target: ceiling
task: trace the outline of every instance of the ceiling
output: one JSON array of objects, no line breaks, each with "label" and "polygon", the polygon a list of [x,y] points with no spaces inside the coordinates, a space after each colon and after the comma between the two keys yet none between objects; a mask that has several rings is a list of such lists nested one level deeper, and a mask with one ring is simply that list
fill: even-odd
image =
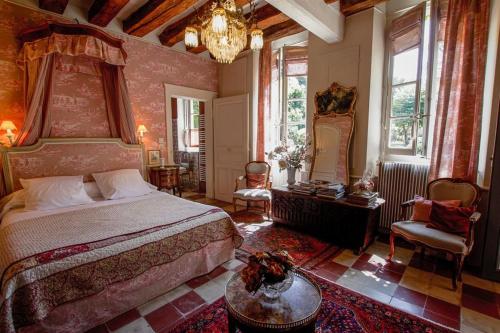
[{"label": "ceiling", "polygon": [[[81,23],[90,23],[105,28],[114,32],[131,35],[152,43],[161,44],[182,51],[209,56],[208,52],[203,45],[193,48],[186,48],[183,43],[184,29],[192,20],[196,8],[202,10],[207,7],[211,1],[203,0],[7,0],[9,1],[31,7],[35,7],[58,14],[70,19],[74,19]],[[264,29],[264,38],[272,38],[284,36],[303,31],[305,29],[274,7],[262,0],[254,0],[257,8],[255,12],[259,28]],[[372,7],[384,0],[323,0],[328,4],[340,5],[341,11],[346,15],[350,15],[356,12]],[[245,10],[249,11],[249,0],[234,0],[237,4],[243,6]]]}]

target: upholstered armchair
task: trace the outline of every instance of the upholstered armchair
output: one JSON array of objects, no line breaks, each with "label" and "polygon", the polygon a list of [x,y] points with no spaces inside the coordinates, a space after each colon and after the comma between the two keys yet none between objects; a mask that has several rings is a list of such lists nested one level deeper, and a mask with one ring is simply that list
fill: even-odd
[{"label": "upholstered armchair", "polygon": [[462,180],[447,178],[441,178],[430,182],[427,187],[427,195],[430,200],[445,201],[460,200],[460,207],[472,207],[473,212],[469,219],[469,227],[466,236],[445,232],[440,230],[428,227],[426,222],[417,222],[408,220],[408,209],[415,206],[415,200],[410,200],[401,204],[402,210],[401,221],[393,223],[391,227],[390,242],[390,252],[388,260],[391,260],[394,254],[395,248],[394,242],[396,237],[401,237],[412,243],[421,246],[421,258],[425,257],[425,247],[450,254],[453,259],[453,268],[452,285],[455,290],[457,286],[457,279],[461,282],[461,274],[465,257],[471,252],[474,242],[474,232],[475,226],[480,218],[481,214],[475,210],[480,198],[480,188],[476,185]]},{"label": "upholstered armchair", "polygon": [[[235,182],[235,191],[233,194],[233,203],[235,213],[236,211],[236,204],[237,200],[244,201],[246,202],[247,210],[249,206],[249,202],[263,202],[264,206],[264,211],[270,218],[271,197],[270,186],[270,173],[271,167],[267,162],[261,161],[251,161],[245,167],[245,175],[237,178]],[[246,180],[245,187],[240,189],[240,183]]]}]

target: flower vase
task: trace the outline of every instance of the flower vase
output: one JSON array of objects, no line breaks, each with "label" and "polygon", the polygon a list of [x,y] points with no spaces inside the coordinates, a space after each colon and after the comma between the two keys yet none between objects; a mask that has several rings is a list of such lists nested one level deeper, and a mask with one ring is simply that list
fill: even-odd
[{"label": "flower vase", "polygon": [[296,168],[294,167],[287,167],[287,180],[288,188],[291,188],[296,182],[295,178],[296,176]]}]

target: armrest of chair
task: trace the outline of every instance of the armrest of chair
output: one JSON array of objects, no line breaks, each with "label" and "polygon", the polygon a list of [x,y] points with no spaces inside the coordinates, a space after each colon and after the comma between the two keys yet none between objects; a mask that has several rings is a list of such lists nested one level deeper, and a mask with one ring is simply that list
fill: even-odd
[{"label": "armrest of chair", "polygon": [[407,218],[407,209],[415,204],[415,200],[413,199],[406,201],[400,204],[401,208],[402,209],[401,214],[399,218],[400,221],[408,219]]},{"label": "armrest of chair", "polygon": [[235,183],[235,192],[238,191],[239,187],[239,182],[244,180],[247,177],[245,176],[240,176],[236,178]]},{"label": "armrest of chair", "polygon": [[469,228],[469,232],[466,239],[466,244],[469,249],[469,253],[471,251],[474,244],[475,234],[475,226],[481,217],[481,213],[476,211],[470,216],[469,221],[470,226]]}]

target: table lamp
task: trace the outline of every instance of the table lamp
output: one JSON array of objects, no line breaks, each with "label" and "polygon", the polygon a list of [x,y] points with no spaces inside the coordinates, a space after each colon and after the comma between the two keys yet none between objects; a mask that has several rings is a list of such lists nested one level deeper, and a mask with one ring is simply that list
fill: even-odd
[{"label": "table lamp", "polygon": [[12,131],[17,129],[13,122],[9,120],[3,120],[0,126],[0,130],[4,130],[6,131],[6,135],[9,140],[11,145],[13,144],[14,134]]}]

